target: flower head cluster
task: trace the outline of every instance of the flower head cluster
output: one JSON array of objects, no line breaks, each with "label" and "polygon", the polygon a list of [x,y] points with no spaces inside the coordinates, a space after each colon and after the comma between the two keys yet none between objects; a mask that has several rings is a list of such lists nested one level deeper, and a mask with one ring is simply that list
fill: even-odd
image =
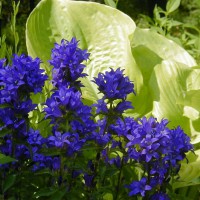
[{"label": "flower head cluster", "polygon": [[53,83],[56,88],[50,98],[48,98],[46,102],[46,106],[44,110],[46,114],[45,118],[51,119],[51,123],[53,124],[53,128],[52,135],[48,137],[48,147],[55,147],[65,149],[67,153],[67,155],[71,155],[80,150],[84,144],[86,140],[86,135],[95,129],[95,125],[93,120],[91,120],[91,107],[84,105],[82,102],[80,89],[81,85],[79,81],[77,81],[78,78],[86,76],[86,74],[82,73],[85,65],[81,64],[84,60],[87,60],[89,55],[86,50],[81,50],[78,46],[78,42],[74,37],[70,42],[62,39],[61,44],[56,44],[52,52],[52,59],[50,62],[54,67],[52,71],[53,75]]},{"label": "flower head cluster", "polygon": [[[140,119],[131,131],[126,132],[125,138],[126,137],[128,141],[126,145],[129,158],[135,160],[140,164],[149,180],[148,184],[153,188],[155,188],[165,183],[170,176],[174,176],[179,171],[180,167],[179,161],[183,160],[186,156],[185,153],[193,149],[193,147],[190,143],[190,139],[183,131],[180,127],[172,130],[166,127],[168,120],[163,120],[159,123],[156,119],[152,117],[148,119],[144,117],[145,118]],[[135,189],[134,189],[131,194],[135,193]],[[117,127],[114,127],[115,130],[118,130]]]},{"label": "flower head cluster", "polygon": [[[99,188],[105,188],[107,184],[117,187],[116,200],[121,195],[119,190],[122,183],[129,184],[123,189],[122,194],[128,187],[130,196],[139,195],[146,199],[169,200],[165,187],[172,176],[177,175],[180,168],[180,162],[186,157],[186,153],[193,149],[189,138],[180,127],[173,129],[167,128],[168,121],[164,119],[159,122],[154,117],[146,118],[146,117],[136,120],[130,117],[125,117],[121,114],[128,109],[133,108],[130,102],[126,100],[128,94],[135,93],[133,84],[120,68],[101,73],[93,81],[98,87],[99,91],[104,96],[91,106],[84,105],[80,92],[81,84],[78,78],[86,76],[83,72],[85,65],[81,64],[90,57],[86,50],[78,49],[78,41],[74,38],[70,41],[62,40],[60,44],[56,44],[52,52],[50,63],[53,67],[53,89],[50,96],[43,105],[44,117],[42,121],[47,122],[50,130],[45,139],[42,135],[42,131],[32,129],[28,115],[36,106],[32,102],[30,93],[37,93],[41,91],[47,77],[39,67],[40,62],[39,58],[33,59],[24,55],[19,56],[14,55],[12,66],[4,66],[5,59],[0,60],[0,131],[8,132],[0,138],[0,152],[20,161],[0,166],[0,168],[16,170],[31,168],[33,172],[44,169],[48,169],[48,174],[44,180],[48,180],[48,184],[53,186],[59,192],[65,188],[65,192],[73,192],[78,188],[85,186],[81,192],[83,196],[88,197]],[[126,179],[137,164],[143,173],[141,178],[130,183],[130,177]]]},{"label": "flower head cluster", "polygon": [[129,196],[131,196],[139,194],[144,197],[145,195],[145,191],[148,191],[152,189],[152,187],[151,186],[147,184],[147,178],[143,177],[140,181],[135,181],[131,183],[131,184],[127,186],[131,191],[129,194]]},{"label": "flower head cluster", "polygon": [[12,60],[12,66],[3,66],[4,59],[1,60],[0,71],[0,104],[5,106],[0,111],[1,115],[0,116],[0,121],[2,121],[4,127],[15,128],[13,129],[19,128],[24,131],[24,128],[22,126],[25,122],[25,118],[27,118],[30,111],[34,109],[36,105],[32,103],[30,97],[30,93],[34,92],[35,93],[41,92],[45,81],[48,77],[42,73],[45,71],[40,69],[40,65],[41,61],[37,58],[33,60],[30,56],[26,56],[22,54],[21,56],[15,55]]},{"label": "flower head cluster", "polygon": [[134,84],[130,82],[129,78],[128,77],[124,77],[123,72],[125,70],[120,70],[120,68],[118,68],[115,72],[112,68],[110,72],[105,72],[105,74],[101,73],[99,73],[97,78],[94,78],[94,82],[97,84],[98,88],[98,90],[105,96],[102,98],[106,99],[110,99],[114,100],[119,99],[126,99],[127,95],[133,92],[134,92]]},{"label": "flower head cluster", "polygon": [[[44,70],[40,69],[40,62],[39,58],[33,59],[29,56],[21,55],[22,56],[14,55],[12,61],[12,65],[4,66],[5,59],[0,60],[0,105],[2,106],[0,110],[0,130],[4,130],[5,132],[12,133],[5,136],[1,138],[0,147],[0,151],[6,155],[12,156],[18,160],[30,159],[31,155],[30,150],[25,144],[21,144],[20,139],[24,141],[28,138],[28,143],[32,144],[36,143],[39,144],[39,140],[41,136],[30,139],[33,132],[32,130],[29,131],[28,117],[28,113],[33,110],[37,106],[31,102],[30,93],[37,93],[42,91],[42,88],[47,77],[44,73]],[[15,145],[13,141],[17,141],[20,143]],[[19,163],[15,163],[15,166],[19,165]]]},{"label": "flower head cluster", "polygon": [[27,99],[31,92],[37,93],[42,91],[42,88],[44,84],[44,82],[47,78],[47,76],[43,74],[44,70],[40,69],[40,64],[41,62],[39,58],[33,59],[29,56],[25,56],[23,53],[21,56],[15,55],[14,56],[12,60],[12,65],[10,66],[4,66],[6,67],[1,66],[0,71],[0,84],[1,88],[0,95],[0,103],[9,103],[12,101],[18,101],[23,99]]},{"label": "flower head cluster", "polygon": [[67,87],[70,85],[81,87],[80,81],[77,81],[78,78],[86,76],[86,74],[82,73],[85,66],[82,62],[88,59],[89,55],[89,53],[87,53],[87,50],[81,50],[78,46],[78,41],[74,38],[71,39],[73,40],[69,41],[63,39],[60,45],[56,43],[54,48],[52,50],[51,58],[50,63],[53,67],[53,82],[54,86],[58,87],[63,86]]},{"label": "flower head cluster", "polygon": [[116,70],[111,69],[108,73],[108,71],[105,72],[105,74],[101,73],[99,73],[97,78],[96,79],[95,77],[93,82],[98,86],[99,93],[103,93],[103,98],[98,100],[96,104],[92,105],[97,108],[96,109],[96,114],[102,114],[108,116],[109,116],[114,119],[118,119],[117,118],[122,116],[122,114],[125,110],[133,108],[133,107],[131,103],[132,102],[126,101],[127,95],[131,93],[135,93],[134,89],[134,85],[129,79],[126,75],[125,77],[123,73],[124,70],[120,70],[120,67]]}]

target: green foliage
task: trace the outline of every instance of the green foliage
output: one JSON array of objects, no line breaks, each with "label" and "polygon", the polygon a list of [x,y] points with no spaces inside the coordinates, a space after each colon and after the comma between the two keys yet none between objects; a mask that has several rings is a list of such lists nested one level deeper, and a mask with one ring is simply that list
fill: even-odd
[{"label": "green foliage", "polygon": [[4,156],[6,155],[0,153],[0,164],[5,164],[10,162],[17,161],[15,159],[8,156]]},{"label": "green foliage", "polygon": [[113,1],[115,0],[104,0],[105,4],[114,8],[117,8],[118,0]]},{"label": "green foliage", "polygon": [[[142,22],[138,25],[144,27],[144,26],[148,27],[156,32],[157,32],[174,41],[180,45],[185,49],[196,59],[199,64],[200,62],[200,38],[200,33],[199,24],[194,22],[194,19],[198,19],[197,15],[192,21],[192,18],[187,16],[188,14],[193,13],[190,11],[189,13],[185,13],[183,17],[181,18],[180,18],[183,8],[179,10],[178,11],[180,4],[181,6],[181,1],[179,0],[168,0],[166,7],[166,11],[161,8],[157,6],[154,9],[154,13],[153,18],[149,18],[151,17],[145,15],[141,15],[144,21],[140,21]],[[192,1],[195,6],[196,10],[198,10],[199,9],[198,13],[200,14],[200,6],[193,1]],[[185,15],[189,19],[191,20],[185,20]],[[191,21],[193,22],[192,24]]]},{"label": "green foliage", "polygon": [[[198,69],[194,70],[190,67],[197,65],[194,59],[183,49],[175,43],[149,30],[135,29],[135,24],[129,17],[114,9],[97,4],[91,3],[70,1],[65,3],[55,4],[55,1],[42,1],[30,16],[27,23],[27,32],[26,30],[28,53],[34,57],[39,56],[45,62],[50,59],[50,53],[49,49],[52,47],[54,42],[58,42],[63,38],[69,39],[74,36],[80,39],[81,48],[87,48],[91,54],[86,71],[90,76],[82,80],[85,87],[83,91],[83,97],[89,102],[93,102],[100,96],[96,94],[96,89],[94,85],[91,81],[93,77],[97,75],[99,71],[104,71],[109,68],[124,67],[131,80],[135,82],[137,96],[131,95],[129,99],[134,102],[135,108],[133,112],[128,114],[137,117],[152,114],[160,120],[165,117],[172,121],[172,126],[181,125],[188,134],[192,135],[190,125],[191,119],[184,116],[184,105],[177,104],[178,99],[194,86],[191,79],[189,78],[191,74],[199,73]],[[86,10],[82,15],[78,15],[80,7]],[[48,69],[48,64],[46,64],[44,69]],[[87,29],[85,28],[87,23]]]},{"label": "green foliage", "polygon": [[[0,58],[7,58],[8,62],[11,62],[12,55],[15,53],[16,54],[20,53],[19,44],[19,36],[16,27],[16,18],[18,13],[20,2],[19,2],[16,4],[14,0],[12,5],[13,9],[13,12],[11,16],[10,28],[10,32],[14,41],[13,42],[13,46],[11,43],[11,45],[7,42],[7,38],[5,34],[1,37],[0,38]],[[0,14],[1,16],[1,11]]]},{"label": "green foliage", "polygon": [[176,10],[180,5],[181,0],[168,0],[166,7],[167,14],[169,14]]},{"label": "green foliage", "polygon": [[[118,1],[110,0],[105,0],[105,3],[114,8],[109,8],[99,4],[67,1],[43,0],[40,3],[31,14],[27,22],[26,33],[26,38],[28,53],[34,57],[39,56],[44,63],[43,66],[48,74],[50,74],[49,64],[47,62],[50,58],[50,50],[55,42],[59,42],[63,38],[70,40],[75,35],[80,41],[80,47],[88,49],[91,54],[90,59],[87,64],[88,66],[85,72],[90,75],[83,80],[84,87],[83,92],[84,101],[90,104],[96,101],[101,96],[96,93],[97,89],[91,81],[98,73],[107,70],[109,67],[114,68],[123,67],[126,73],[135,84],[137,95],[128,96],[136,108],[131,112],[127,112],[126,115],[137,117],[153,115],[159,119],[168,118],[172,127],[179,125],[190,135],[194,144],[197,149],[200,142],[200,110],[198,101],[200,97],[200,85],[199,81],[200,69],[194,59],[182,48],[177,43],[181,45],[191,53],[199,64],[200,40],[200,30],[195,26],[184,23],[178,20],[174,20],[172,17],[180,5],[180,0],[169,0],[165,11],[158,7],[154,8],[154,18],[144,17],[151,30],[146,30],[135,27],[135,23],[126,15],[115,9],[118,5]],[[179,192],[173,199],[188,199],[191,195],[191,191],[184,195],[182,193],[186,186],[200,185],[199,154],[199,150],[195,151],[196,155],[189,155],[190,163],[183,163],[180,172],[180,177],[172,187]],[[11,28],[14,40],[14,50],[7,44],[5,35],[0,38],[0,58],[6,57],[10,59],[12,52],[19,53],[19,39],[16,27],[16,20],[19,4],[13,6],[14,10],[11,23]],[[32,112],[29,117],[34,128],[39,129],[44,136],[48,135],[50,129],[48,120],[42,120],[44,116],[41,112],[43,108],[41,104],[38,109]],[[59,191],[57,187],[49,188],[38,188],[38,191],[30,198],[45,199],[62,199],[63,195],[67,195],[65,189]],[[48,96],[52,86],[47,82],[42,95],[32,96],[33,101],[38,103],[43,103]],[[110,200],[114,199],[112,187],[103,188],[104,193],[103,197],[94,191],[95,196],[106,200]],[[10,176],[4,184],[3,192],[5,192],[16,183],[16,177]],[[102,173],[100,178],[107,176],[113,177],[114,182],[117,176],[115,169],[113,168],[112,172],[104,170],[102,165]],[[93,150],[94,146],[90,149],[86,149],[84,153],[84,157],[96,157]],[[4,163],[13,162],[12,158],[1,155],[0,162]],[[43,178],[51,180],[52,173],[48,171],[43,171]],[[67,197],[70,199],[74,198],[81,199],[80,192],[74,191],[73,195]],[[129,177],[132,171],[124,166],[123,174]],[[198,193],[197,188],[193,194],[193,199],[198,198]],[[36,184],[42,187],[43,183],[40,179]],[[22,179],[27,176],[29,176],[22,173]],[[24,187],[29,191],[32,187]],[[197,5],[200,2],[196,0]],[[27,184],[22,181],[23,185]],[[55,154],[58,152],[51,152]]]},{"label": "green foliage", "polygon": [[[83,90],[83,96],[86,102],[91,103],[95,101],[100,96],[96,94],[96,89],[91,80],[98,72],[102,72],[110,68],[124,67],[126,73],[135,84],[137,96],[129,96],[135,107],[133,111],[125,113],[127,115],[137,117],[152,115],[159,119],[168,118],[171,122],[172,127],[179,125],[191,136],[192,141],[196,144],[200,142],[200,115],[196,111],[197,99],[191,100],[189,106],[188,101],[193,90],[200,91],[200,86],[198,80],[200,70],[195,61],[185,50],[175,43],[163,36],[176,40],[171,35],[172,28],[179,26],[184,27],[182,23],[173,20],[168,16],[179,7],[180,1],[169,1],[167,5],[167,12],[156,7],[154,11],[154,21],[155,25],[150,28],[156,31],[135,28],[135,24],[130,18],[119,11],[112,8],[90,2],[80,2],[68,1],[59,3],[53,0],[43,0],[31,14],[27,22],[26,37],[28,52],[31,56],[36,56],[41,57],[44,62],[44,68],[48,70],[48,64],[45,62],[50,59],[50,49],[54,42],[58,42],[63,38],[70,40],[74,35],[79,39],[82,48],[87,48],[91,54],[90,60],[87,64],[87,68],[85,72],[90,75],[82,81],[85,86]],[[191,164],[184,164],[180,175],[184,177],[188,173],[184,171],[185,167],[191,168],[197,161]],[[175,187],[184,187],[191,184],[191,180],[186,180],[183,185],[175,185]],[[198,168],[193,172],[196,177],[200,176]],[[80,12],[83,8],[86,12]],[[162,36],[156,32],[162,33]],[[111,198],[108,191],[108,196]]]}]

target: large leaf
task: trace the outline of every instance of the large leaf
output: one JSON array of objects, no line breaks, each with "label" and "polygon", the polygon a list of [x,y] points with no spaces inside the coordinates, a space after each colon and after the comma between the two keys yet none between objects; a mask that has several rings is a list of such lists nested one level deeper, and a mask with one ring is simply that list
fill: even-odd
[{"label": "large leaf", "polygon": [[150,49],[163,59],[168,60],[173,60],[186,65],[189,67],[192,67],[197,65],[194,59],[181,47],[177,44],[171,40],[170,40],[159,34],[154,31],[147,29],[143,29],[137,28],[134,33],[134,36],[131,42],[133,48],[134,47],[139,45],[143,45],[149,48]]},{"label": "large leaf", "polygon": [[[82,81],[85,86],[83,93],[83,96],[88,99],[93,101],[97,99],[97,89],[91,81],[98,73],[106,70],[110,67],[115,68],[121,67],[126,69],[126,73],[133,73],[133,69],[135,65],[131,52],[129,37],[133,34],[135,28],[135,24],[128,16],[117,10],[107,6],[95,3],[89,2],[63,1],[59,0],[42,0],[31,14],[27,22],[26,37],[27,48],[30,55],[34,57],[38,56],[45,62],[50,59],[51,48],[53,47],[55,42],[60,43],[61,39],[71,40],[71,38],[75,36],[80,42],[80,48],[87,48],[90,53],[90,60],[85,71],[90,76]],[[138,73],[136,79],[140,78]]]},{"label": "large leaf", "polygon": [[199,71],[194,68],[196,64],[195,60],[182,48],[175,43],[156,33],[149,30],[135,29],[135,24],[128,16],[117,10],[107,6],[90,2],[65,1],[59,0],[42,0],[31,14],[27,22],[26,37],[28,52],[33,57],[39,56],[44,62],[43,66],[49,72],[47,62],[50,58],[51,50],[55,42],[59,43],[62,38],[69,40],[75,36],[80,42],[80,48],[87,48],[91,55],[85,71],[89,76],[83,79],[83,83],[85,87],[83,90],[83,97],[89,102],[93,102],[98,98],[97,89],[91,81],[98,73],[109,69],[110,67],[115,69],[121,67],[125,69],[125,72],[135,84],[136,95],[129,96],[129,100],[133,101],[134,110],[126,113],[135,117],[140,117],[144,115],[153,115],[159,119],[168,118],[170,122],[171,127],[181,125],[185,132],[192,136],[193,141],[199,135],[198,124],[199,116],[195,113],[197,104],[196,99],[192,100],[188,106],[188,99],[192,93],[192,90],[200,90],[200,85],[196,84],[198,81]]},{"label": "large leaf", "polygon": [[[200,150],[196,150],[198,151],[195,151],[195,154],[191,152],[187,155],[188,161],[185,161],[185,163],[182,163],[181,168],[179,173],[180,177],[175,183],[173,186],[174,188],[178,188],[187,186],[192,185],[200,185],[200,167],[199,169],[200,161]],[[189,164],[188,162],[189,160]]]},{"label": "large leaf", "polygon": [[[143,79],[143,84],[137,96],[130,99],[134,102],[136,112],[139,108],[139,114],[147,114],[155,116],[159,121],[163,118],[169,119],[171,128],[180,125],[186,133],[192,136],[193,143],[199,142],[198,141],[199,130],[193,126],[193,115],[196,115],[196,111],[188,108],[180,99],[185,98],[186,94],[191,90],[200,88],[199,77],[200,73],[198,69],[193,67],[197,64],[194,59],[181,47],[172,41],[150,30],[136,28],[133,38],[131,42],[132,46],[132,52],[138,66],[142,73]],[[199,119],[199,116],[198,116],[195,120]],[[194,104],[194,101],[190,103]]]},{"label": "large leaf", "polygon": [[55,42],[59,42],[63,38],[70,40],[74,35],[79,40],[81,48],[87,48],[91,55],[85,71],[89,76],[83,79],[83,83],[85,87],[83,90],[83,96],[86,102],[94,102],[98,98],[97,89],[91,80],[100,72],[107,70],[111,67],[115,69],[119,67],[125,68],[125,72],[135,84],[136,95],[129,96],[129,100],[131,100],[135,109],[126,113],[135,117],[140,117],[144,115],[153,115],[159,119],[168,118],[171,122],[171,127],[181,125],[186,132],[191,135],[191,119],[187,115],[187,108],[177,100],[184,96],[193,87],[194,83],[190,77],[194,69],[192,67],[196,65],[195,61],[185,50],[175,43],[156,33],[145,29],[135,29],[135,24],[128,16],[117,10],[107,6],[90,2],[84,2],[53,0],[42,0],[31,14],[27,22],[26,37],[28,52],[33,57],[38,56],[47,64],[43,67],[48,67],[47,60],[50,60],[50,51]]}]

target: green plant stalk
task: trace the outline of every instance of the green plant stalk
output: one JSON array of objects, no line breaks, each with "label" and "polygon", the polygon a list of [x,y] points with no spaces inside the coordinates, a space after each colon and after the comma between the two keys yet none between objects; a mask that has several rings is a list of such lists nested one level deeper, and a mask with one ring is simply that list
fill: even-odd
[{"label": "green plant stalk", "polygon": [[14,53],[18,54],[16,53],[18,53],[18,48],[19,38],[18,34],[16,30],[16,17],[18,13],[20,2],[20,0],[17,4],[17,6],[14,0],[12,5],[13,7],[13,13],[11,17],[11,29],[14,39]]},{"label": "green plant stalk", "polygon": [[121,165],[120,168],[120,172],[119,172],[117,184],[116,189],[116,195],[114,199],[115,200],[117,200],[118,199],[119,191],[121,183],[122,169],[123,169],[124,157],[122,157]]}]

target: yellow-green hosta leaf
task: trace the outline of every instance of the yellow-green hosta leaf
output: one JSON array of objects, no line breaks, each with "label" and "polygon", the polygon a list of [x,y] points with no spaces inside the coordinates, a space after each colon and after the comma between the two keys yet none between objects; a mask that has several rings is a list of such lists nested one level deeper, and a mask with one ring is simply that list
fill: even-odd
[{"label": "yellow-green hosta leaf", "polygon": [[[166,117],[170,122],[169,126],[174,127],[180,125],[186,133],[193,137],[193,142],[200,142],[199,131],[199,117],[196,111],[196,99],[194,99],[187,105],[188,100],[192,94],[192,90],[200,90],[199,72],[192,66],[196,66],[195,60],[182,48],[174,42],[150,30],[135,28],[135,24],[132,19],[118,10],[98,3],[61,0],[42,0],[28,18],[26,30],[26,42],[29,55],[41,58],[44,63],[43,67],[49,72],[49,66],[47,62],[50,58],[51,52],[55,42],[60,43],[61,39],[71,40],[72,37],[76,37],[80,42],[80,47],[88,50],[91,55],[86,67],[85,71],[89,76],[82,80],[85,86],[83,89],[83,97],[86,103],[95,102],[98,98],[97,89],[91,80],[100,72],[108,71],[110,67],[115,69],[119,67],[124,68],[126,74],[135,85],[136,96],[132,95],[128,98],[136,109],[130,110],[125,114],[140,117],[144,115],[153,115],[160,120]],[[195,170],[196,174],[200,173]]]},{"label": "yellow-green hosta leaf", "polygon": [[152,114],[160,120],[166,117],[170,122],[170,126],[172,127],[180,125],[184,130],[187,134],[191,135],[190,122],[188,118],[184,116],[184,106],[179,104],[178,101],[179,97],[184,95],[187,90],[187,79],[192,72],[192,68],[191,68],[186,65],[170,60],[165,60],[160,64],[156,65],[156,66],[150,80],[151,93],[153,100],[153,105]]},{"label": "yellow-green hosta leaf", "polygon": [[157,54],[160,57],[165,60],[173,60],[177,62],[182,63],[188,66],[188,67],[192,67],[197,65],[196,61],[189,55],[189,53],[177,44],[171,40],[170,40],[159,34],[154,31],[148,29],[144,29],[136,28],[135,33],[134,31],[134,36],[131,42],[132,47],[138,46],[139,45],[143,45],[147,47]]},{"label": "yellow-green hosta leaf", "polygon": [[195,154],[191,152],[187,155],[188,161],[184,161],[186,162],[181,164],[181,168],[179,173],[180,177],[173,185],[174,188],[178,188],[193,185],[199,185],[200,183],[200,167],[199,169],[200,161],[200,150],[197,150],[196,152],[195,150]]},{"label": "yellow-green hosta leaf", "polygon": [[[83,91],[83,97],[92,101],[97,100],[97,89],[91,81],[98,73],[109,69],[110,67],[115,69],[119,67],[124,68],[127,74],[135,73],[133,71],[135,63],[131,53],[130,38],[132,36],[135,29],[135,24],[132,19],[118,10],[101,4],[90,2],[84,2],[56,0],[42,0],[30,15],[27,22],[26,35],[26,42],[29,55],[36,57],[40,57],[45,64],[50,59],[51,49],[54,45],[55,42],[60,43],[61,39],[71,40],[72,37],[76,37],[80,42],[80,47],[88,50],[91,55],[85,71],[89,76],[83,79],[83,83],[85,87]],[[135,76],[139,83],[140,76],[138,71],[137,77],[135,74]]]}]

